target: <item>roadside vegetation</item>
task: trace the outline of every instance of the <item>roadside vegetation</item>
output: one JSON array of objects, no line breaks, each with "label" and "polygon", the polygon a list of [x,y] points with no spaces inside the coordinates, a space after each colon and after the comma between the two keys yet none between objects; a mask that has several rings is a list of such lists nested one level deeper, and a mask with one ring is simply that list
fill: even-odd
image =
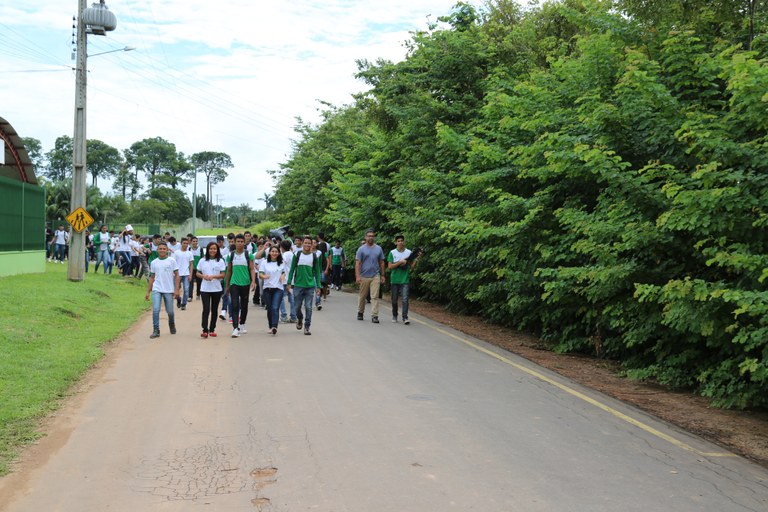
[{"label": "roadside vegetation", "polygon": [[497,324],[535,334],[552,350],[595,355],[620,361],[627,376],[698,392],[722,408],[768,408],[768,115],[768,4],[749,0],[567,0],[533,3],[524,9],[514,0],[489,0],[479,7],[459,2],[452,12],[412,35],[404,61],[360,61],[358,76],[369,88],[345,106],[327,106],[319,124],[300,123],[294,151],[276,174],[275,215],[296,230],[323,231],[341,239],[348,255],[353,255],[366,228],[375,228],[384,242],[403,232],[410,245],[425,247],[414,287],[422,297],[456,311],[476,313]]},{"label": "roadside vegetation", "polygon": [[42,418],[58,407],[70,388],[103,354],[103,346],[123,333],[148,307],[144,299],[146,282],[142,280],[127,280],[116,274],[110,275],[87,273],[84,282],[74,283],[67,280],[66,266],[48,263],[45,274],[31,274],[0,278],[4,299],[0,305],[0,475],[8,473],[10,463],[21,447],[34,441],[40,434],[38,430]]}]

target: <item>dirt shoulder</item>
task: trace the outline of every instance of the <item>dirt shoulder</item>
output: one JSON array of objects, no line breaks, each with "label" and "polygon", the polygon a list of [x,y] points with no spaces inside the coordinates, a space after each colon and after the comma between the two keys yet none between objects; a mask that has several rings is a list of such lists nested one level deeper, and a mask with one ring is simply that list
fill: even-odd
[{"label": "dirt shoulder", "polygon": [[635,381],[618,376],[618,365],[612,362],[580,356],[558,354],[537,348],[540,342],[534,337],[489,324],[476,317],[449,313],[440,306],[420,301],[410,300],[410,310],[523,357],[586,386],[633,405],[666,421],[739,454],[768,468],[768,412],[730,411],[712,408],[705,398],[688,393],[670,391],[660,387]]}]

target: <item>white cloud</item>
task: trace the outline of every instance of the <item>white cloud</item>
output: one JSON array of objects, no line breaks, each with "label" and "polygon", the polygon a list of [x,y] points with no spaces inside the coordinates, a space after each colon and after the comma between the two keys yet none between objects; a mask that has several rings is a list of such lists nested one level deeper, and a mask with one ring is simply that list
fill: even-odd
[{"label": "white cloud", "polygon": [[[88,36],[89,54],[131,46],[138,48],[132,52],[118,52],[89,59],[88,108],[88,136],[122,149],[143,138],[161,136],[187,154],[208,150],[227,152],[236,164],[227,181],[215,188],[227,206],[245,202],[261,208],[255,199],[271,192],[273,183],[265,171],[287,161],[296,116],[311,121],[316,120],[319,99],[342,105],[365,86],[354,78],[356,58],[401,60],[410,31],[426,28],[428,14],[432,20],[449,12],[457,0],[326,0],[322,2],[305,0],[263,2],[244,0],[213,2],[206,0],[113,0],[106,3],[118,19],[118,29],[106,37]],[[23,135],[40,139],[48,151],[58,135],[73,133],[74,79],[70,57],[72,16],[78,6],[76,0],[31,0],[15,6],[0,5],[0,70],[0,113]]]}]

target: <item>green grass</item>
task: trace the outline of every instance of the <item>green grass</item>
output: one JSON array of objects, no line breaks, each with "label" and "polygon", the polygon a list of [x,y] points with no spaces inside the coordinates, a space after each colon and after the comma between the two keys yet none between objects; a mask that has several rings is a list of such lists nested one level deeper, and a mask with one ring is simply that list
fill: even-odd
[{"label": "green grass", "polygon": [[144,298],[146,284],[144,280],[126,279],[117,275],[93,274],[93,265],[82,283],[67,281],[67,265],[48,263],[46,273],[0,278],[0,287],[4,299],[0,305],[0,475],[9,472],[9,465],[22,447],[40,437],[39,427],[41,419],[58,407],[70,388],[103,354],[102,346],[122,333],[149,307]]}]

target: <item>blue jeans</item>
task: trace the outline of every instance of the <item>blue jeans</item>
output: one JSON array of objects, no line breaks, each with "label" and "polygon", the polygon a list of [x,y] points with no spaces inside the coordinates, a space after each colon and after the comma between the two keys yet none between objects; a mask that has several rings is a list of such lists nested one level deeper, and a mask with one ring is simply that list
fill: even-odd
[{"label": "blue jeans", "polygon": [[391,284],[392,315],[395,319],[398,315],[398,296],[402,296],[402,319],[408,319],[409,295],[409,284]]},{"label": "blue jeans", "polygon": [[55,244],[55,259],[56,259],[63,262],[65,257],[66,251],[66,244],[57,244],[59,243]]},{"label": "blue jeans", "polygon": [[124,276],[130,276],[132,273],[132,258],[130,252],[122,251],[116,251],[116,259],[121,259],[120,263],[120,267]]},{"label": "blue jeans", "polygon": [[90,257],[89,250],[87,247],[85,250],[85,272],[87,273],[89,269],[89,263]]},{"label": "blue jeans", "polygon": [[[286,298],[289,305],[290,315],[290,321],[295,322],[296,320],[296,311],[294,297],[292,290],[291,292],[284,292],[284,298]],[[280,305],[280,314],[281,318],[287,318],[288,315],[285,304],[285,300],[281,300]]]},{"label": "blue jeans", "polygon": [[165,308],[168,318],[169,326],[175,326],[175,321],[173,303],[174,297],[174,293],[163,293],[156,291],[152,291],[151,295],[152,301],[152,307],[153,331],[159,331],[159,320],[161,305],[161,303],[165,302]]},{"label": "blue jeans", "polygon": [[112,259],[108,249],[98,251],[95,269],[97,273],[99,265],[103,263],[104,273],[106,274],[109,267],[109,269],[111,274],[112,263]]},{"label": "blue jeans", "polygon": [[189,286],[190,282],[189,283],[190,276],[186,275],[187,276],[180,276],[180,283],[183,291],[179,300],[182,307],[187,305],[189,290]]},{"label": "blue jeans", "polygon": [[285,291],[277,288],[263,288],[261,295],[262,304],[266,304],[267,308],[267,315],[268,323],[270,328],[277,328],[279,321],[279,311],[280,307],[283,303],[282,298]]},{"label": "blue jeans", "polygon": [[[296,316],[299,321],[304,320],[305,329],[310,327],[313,307],[313,301],[316,291],[316,287],[309,288],[293,287],[293,291],[296,310]],[[306,320],[304,319],[304,315],[302,311],[302,302],[304,307],[304,311],[306,315]]]}]

